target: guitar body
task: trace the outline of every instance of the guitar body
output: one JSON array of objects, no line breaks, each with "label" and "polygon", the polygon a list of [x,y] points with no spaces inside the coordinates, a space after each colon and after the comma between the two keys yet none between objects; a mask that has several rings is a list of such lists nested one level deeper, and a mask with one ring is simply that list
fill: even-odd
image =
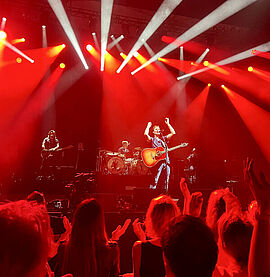
[{"label": "guitar body", "polygon": [[159,161],[164,160],[166,159],[166,155],[165,150],[163,147],[159,147],[155,148],[147,148],[143,149],[141,154],[142,158],[142,159],[144,163],[147,167],[152,167],[156,165]]},{"label": "guitar body", "polygon": [[71,145],[69,145],[69,146],[61,148],[59,148],[55,150],[47,149],[43,149],[41,152],[41,156],[43,160],[50,159],[50,158],[55,156],[58,153],[65,150],[71,149],[75,146]]},{"label": "guitar body", "polygon": [[[143,149],[141,154],[144,164],[148,167],[152,167],[156,165],[159,161],[167,159],[166,158],[166,153],[165,148],[161,147],[156,147],[158,148],[147,148]],[[181,144],[168,149],[167,148],[167,152],[172,151],[173,151],[179,148],[185,147],[189,144],[187,143],[181,143]]]}]

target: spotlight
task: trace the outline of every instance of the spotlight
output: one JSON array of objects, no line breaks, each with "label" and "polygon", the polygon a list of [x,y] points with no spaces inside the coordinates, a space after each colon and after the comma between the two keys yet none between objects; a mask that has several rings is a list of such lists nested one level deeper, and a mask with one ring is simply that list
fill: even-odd
[{"label": "spotlight", "polygon": [[23,38],[22,37],[21,42],[25,42],[26,40],[27,39]]},{"label": "spotlight", "polygon": [[67,46],[64,44],[62,44],[62,47],[65,48]]},{"label": "spotlight", "polygon": [[22,60],[19,56],[16,60],[16,62],[20,64],[22,61]]},{"label": "spotlight", "polygon": [[249,66],[248,69],[249,72],[252,72],[254,70],[252,66]]},{"label": "spotlight", "polygon": [[94,36],[97,34],[94,32],[91,34]]},{"label": "spotlight", "polygon": [[208,83],[208,87],[212,86],[211,85],[211,83]]},{"label": "spotlight", "polygon": [[194,65],[194,62],[189,63],[192,65]]},{"label": "spotlight", "polygon": [[45,29],[47,27],[44,25],[42,25],[42,28]]},{"label": "spotlight", "polygon": [[204,66],[208,66],[209,64],[209,62],[208,61],[204,61],[203,64]]},{"label": "spotlight", "polygon": [[124,35],[121,35],[121,38],[124,38]]},{"label": "spotlight", "polygon": [[90,51],[93,49],[93,46],[89,44],[86,46],[86,48],[89,52]]},{"label": "spotlight", "polygon": [[255,55],[256,54],[256,50],[254,49],[252,49],[251,52],[252,55]]},{"label": "spotlight", "polygon": [[224,88],[225,87],[222,83],[221,87]]},{"label": "spotlight", "polygon": [[4,21],[8,20],[4,17],[1,19]]},{"label": "spotlight", "polygon": [[7,35],[6,32],[2,31],[0,31],[0,40],[2,40],[6,39]]},{"label": "spotlight", "polygon": [[60,63],[59,67],[62,69],[66,68],[65,67],[65,64],[64,63]]},{"label": "spotlight", "polygon": [[136,50],[134,53],[134,57],[138,57],[139,54]]},{"label": "spotlight", "polygon": [[115,36],[113,35],[109,36],[112,38]]}]

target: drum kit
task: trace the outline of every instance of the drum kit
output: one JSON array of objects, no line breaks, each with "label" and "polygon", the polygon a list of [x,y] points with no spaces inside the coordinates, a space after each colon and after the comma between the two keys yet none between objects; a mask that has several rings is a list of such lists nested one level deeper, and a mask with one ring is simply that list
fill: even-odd
[{"label": "drum kit", "polygon": [[146,175],[150,174],[149,170],[144,164],[141,158],[141,154],[142,148],[140,147],[135,147],[133,153],[128,155],[117,153],[119,152],[114,152],[106,150],[99,150],[97,160],[97,171],[107,175]]}]

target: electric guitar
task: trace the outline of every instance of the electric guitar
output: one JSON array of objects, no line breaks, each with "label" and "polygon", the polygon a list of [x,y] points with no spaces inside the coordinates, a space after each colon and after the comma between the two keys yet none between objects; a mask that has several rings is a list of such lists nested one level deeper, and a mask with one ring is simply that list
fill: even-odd
[{"label": "electric guitar", "polygon": [[176,150],[176,149],[185,147],[189,144],[187,143],[181,143],[180,145],[170,148],[167,149],[167,151],[163,147],[151,148],[147,148],[143,149],[141,154],[144,164],[148,167],[152,167],[156,165],[159,161],[167,159],[166,158],[166,152]]},{"label": "electric guitar", "polygon": [[61,148],[58,148],[54,150],[48,149],[44,149],[41,151],[41,155],[42,159],[46,160],[47,159],[54,156],[56,153],[66,150],[71,149],[75,146],[71,145],[69,145],[69,146]]}]

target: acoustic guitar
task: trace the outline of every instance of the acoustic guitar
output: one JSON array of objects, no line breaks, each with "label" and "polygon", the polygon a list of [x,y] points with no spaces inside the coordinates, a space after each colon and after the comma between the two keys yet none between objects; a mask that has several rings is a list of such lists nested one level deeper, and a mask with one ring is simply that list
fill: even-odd
[{"label": "acoustic guitar", "polygon": [[[159,161],[167,159],[166,158],[166,152],[165,148],[161,147],[156,147],[158,148],[147,148],[143,149],[141,154],[144,164],[148,167],[152,167],[156,165]],[[188,144],[189,143],[181,143],[180,145],[170,148],[167,149],[167,152],[169,152],[177,149],[180,148],[186,147]]]}]

